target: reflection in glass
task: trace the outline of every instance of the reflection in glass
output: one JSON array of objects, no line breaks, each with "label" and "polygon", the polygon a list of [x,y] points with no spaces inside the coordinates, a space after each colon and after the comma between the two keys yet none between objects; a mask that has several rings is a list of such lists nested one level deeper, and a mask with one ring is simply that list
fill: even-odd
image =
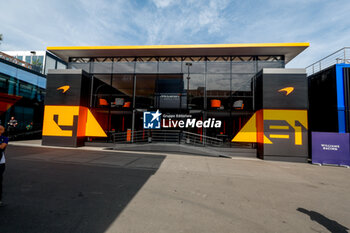
[{"label": "reflection in glass", "polygon": [[[192,65],[190,69],[190,73],[192,74],[193,73],[205,73],[205,61],[189,61],[193,64]],[[187,69],[188,67],[186,66],[186,62],[183,62],[182,65],[182,69],[183,73],[187,73]]]},{"label": "reflection in glass", "polygon": [[[184,88],[188,94],[188,107],[190,110],[195,109],[203,109],[204,105],[204,100],[205,82],[205,78],[204,74],[192,74],[191,72],[189,82],[188,82],[187,78],[187,74],[183,75],[184,84]],[[189,83],[189,87],[188,88],[188,83]]]},{"label": "reflection in glass", "polygon": [[157,73],[157,70],[158,62],[136,62],[136,71],[134,72],[139,73]]},{"label": "reflection in glass", "polygon": [[258,71],[259,71],[263,68],[283,68],[284,66],[284,61],[258,61]]},{"label": "reflection in glass", "polygon": [[[71,69],[81,69],[87,72],[91,71],[90,70],[90,63],[82,63],[70,62],[68,68]],[[47,56],[46,67],[46,74],[48,70],[49,69],[54,69],[56,68],[48,68],[48,66],[51,67],[55,67],[56,60],[55,62],[55,60],[48,57]]]},{"label": "reflection in glass", "polygon": [[232,91],[240,91],[251,92],[251,81],[254,76],[254,74],[232,74]]},{"label": "reflection in glass", "polygon": [[231,85],[230,78],[231,80],[229,72],[228,74],[208,74],[207,77],[207,84],[206,88],[208,92],[206,93],[210,93],[209,91],[218,93],[215,95],[229,95],[224,93],[228,91],[229,93]]},{"label": "reflection in glass", "polygon": [[182,62],[178,62],[174,61],[168,62],[168,61],[166,62],[159,62],[159,73],[181,73],[182,71]]},{"label": "reflection in glass", "polygon": [[211,73],[215,74],[220,73],[230,73],[230,61],[208,61],[207,64],[207,73]]},{"label": "reflection in glass", "polygon": [[134,73],[134,62],[114,62],[113,65],[113,73]]},{"label": "reflection in glass", "polygon": [[256,71],[256,61],[245,61],[247,62],[239,61],[232,61],[232,73],[255,73]]},{"label": "reflection in glass", "polygon": [[112,71],[112,62],[94,62],[92,65],[93,69],[93,73],[95,74],[104,73],[111,73]]}]

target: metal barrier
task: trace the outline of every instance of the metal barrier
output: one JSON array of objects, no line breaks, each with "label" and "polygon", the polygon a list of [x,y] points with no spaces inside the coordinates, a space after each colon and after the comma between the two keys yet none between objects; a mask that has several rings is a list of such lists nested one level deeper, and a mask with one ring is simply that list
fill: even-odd
[{"label": "metal barrier", "polygon": [[8,137],[10,141],[23,140],[40,139],[42,136],[42,130],[31,130],[31,131],[13,132],[6,132]]},{"label": "metal barrier", "polygon": [[314,74],[331,66],[335,64],[344,63],[350,64],[350,47],[345,47],[341,49],[340,49],[333,53],[323,58],[307,67],[306,66],[306,71],[308,76]]},{"label": "metal barrier", "polygon": [[184,144],[199,145],[201,145],[206,146],[204,145],[211,146],[219,146],[223,145],[223,140],[221,139],[216,138],[203,135],[199,134],[192,133],[190,132],[184,131],[183,130],[181,139]]},{"label": "metal barrier", "polygon": [[8,61],[18,65],[22,66],[26,68],[31,69],[33,68],[31,64],[28,63],[18,59],[5,53],[1,52],[0,53],[0,58],[1,58]]},{"label": "metal barrier", "polygon": [[113,143],[143,143],[162,142],[183,144],[199,146],[223,146],[223,140],[216,138],[190,132],[178,130],[146,130],[144,131],[134,131],[131,135],[131,137],[129,140],[127,136],[127,132],[116,133],[112,133],[111,136]]}]

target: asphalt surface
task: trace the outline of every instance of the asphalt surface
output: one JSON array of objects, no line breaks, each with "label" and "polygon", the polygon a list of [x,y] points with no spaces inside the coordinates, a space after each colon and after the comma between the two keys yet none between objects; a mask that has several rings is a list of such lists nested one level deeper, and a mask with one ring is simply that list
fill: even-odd
[{"label": "asphalt surface", "polygon": [[308,164],[279,162],[270,162],[252,159],[232,159],[183,155],[128,153],[16,146],[10,145],[7,150],[7,161],[4,179],[4,201],[8,205],[0,208],[0,233],[93,232],[244,232],[347,232],[350,225],[350,169],[337,167],[321,167]]}]

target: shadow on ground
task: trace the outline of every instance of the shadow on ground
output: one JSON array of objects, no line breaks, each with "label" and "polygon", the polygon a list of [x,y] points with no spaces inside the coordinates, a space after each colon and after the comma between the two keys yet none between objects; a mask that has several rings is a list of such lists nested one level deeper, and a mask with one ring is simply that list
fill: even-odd
[{"label": "shadow on ground", "polygon": [[316,222],[328,229],[330,232],[335,233],[347,233],[349,229],[346,227],[338,223],[337,221],[330,219],[319,213],[311,210],[309,210],[302,208],[301,208],[296,209],[300,212],[305,214],[309,216],[311,220]]},{"label": "shadow on ground", "polygon": [[[48,162],[40,160],[36,161],[30,160],[12,159],[19,155],[46,152],[54,153],[55,149],[32,148],[22,147],[9,147],[7,151],[7,165],[4,177],[4,200],[8,205],[0,209],[0,233],[29,232],[51,232],[105,232],[112,222],[116,220],[118,216],[152,175],[157,171],[165,156],[158,156],[158,163],[156,169],[135,169],[123,167],[118,167]],[[71,150],[55,150],[59,153],[71,153]],[[112,154],[107,152],[89,152],[93,153],[105,153]],[[82,150],[75,153],[87,153]]]}]

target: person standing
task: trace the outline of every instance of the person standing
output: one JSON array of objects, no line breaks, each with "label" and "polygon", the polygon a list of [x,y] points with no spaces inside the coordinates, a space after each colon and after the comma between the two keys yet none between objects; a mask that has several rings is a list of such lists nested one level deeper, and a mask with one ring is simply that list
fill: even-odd
[{"label": "person standing", "polygon": [[9,119],[11,120],[7,123],[8,125],[8,132],[9,136],[8,134],[9,137],[12,136],[12,135],[16,128],[18,124],[17,120],[13,117],[15,116],[13,116]]},{"label": "person standing", "polygon": [[8,144],[8,138],[3,135],[5,131],[5,129],[1,124],[0,126],[0,207],[4,206],[4,205],[2,201],[2,188],[3,174],[5,170],[5,161],[6,163],[5,157],[5,153],[4,153],[6,148]]}]

